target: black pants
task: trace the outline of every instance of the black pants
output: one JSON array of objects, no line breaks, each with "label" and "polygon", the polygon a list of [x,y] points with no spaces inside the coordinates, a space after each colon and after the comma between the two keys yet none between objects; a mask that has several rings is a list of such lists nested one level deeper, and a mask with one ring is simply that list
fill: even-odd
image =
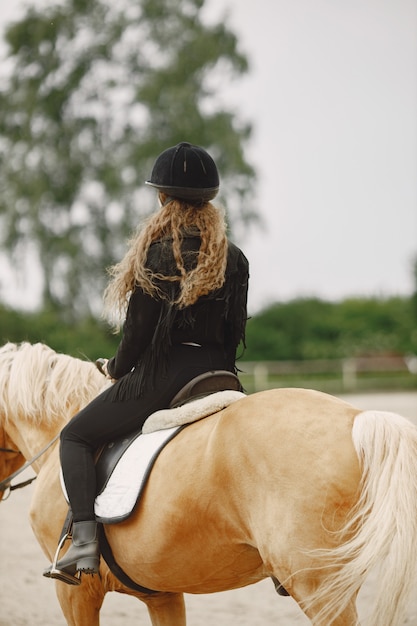
[{"label": "black pants", "polygon": [[195,376],[213,369],[228,369],[221,349],[181,345],[173,347],[170,355],[168,371],[156,384],[152,392],[145,393],[140,398],[127,401],[109,401],[107,389],[76,415],[72,419],[63,429],[61,435],[60,455],[65,485],[75,521],[95,520],[94,509],[94,502],[96,494],[96,478],[94,460],[94,453],[101,444],[126,435],[140,429],[147,417],[155,411],[168,407],[171,400],[180,389]]}]

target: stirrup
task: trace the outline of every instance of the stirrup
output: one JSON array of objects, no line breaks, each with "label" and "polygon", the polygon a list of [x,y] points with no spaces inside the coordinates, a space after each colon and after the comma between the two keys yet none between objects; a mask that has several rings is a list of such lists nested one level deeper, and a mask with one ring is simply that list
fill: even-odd
[{"label": "stirrup", "polygon": [[50,567],[43,572],[43,576],[50,578],[56,579],[71,585],[81,585],[81,572],[77,572],[73,575],[63,570],[61,570],[56,567],[60,552],[64,544],[67,539],[71,539],[71,534],[72,533],[68,532],[63,535],[59,542],[53,561]]}]

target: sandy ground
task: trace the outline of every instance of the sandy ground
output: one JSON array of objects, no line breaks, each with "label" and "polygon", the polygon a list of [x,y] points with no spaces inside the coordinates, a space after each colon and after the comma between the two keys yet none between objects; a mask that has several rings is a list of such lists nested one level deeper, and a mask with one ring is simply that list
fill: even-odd
[{"label": "sandy ground", "polygon": [[[61,613],[52,581],[43,578],[41,573],[47,562],[31,531],[27,517],[33,486],[12,493],[10,499],[0,504],[0,626],[65,626],[66,622]],[[271,581],[267,580],[252,586],[238,590],[215,594],[186,597],[188,624],[192,626],[229,626],[233,624],[241,626],[260,626],[272,624],[279,626],[306,626],[310,623],[291,598],[281,597],[276,594]],[[107,594],[101,614],[101,626],[145,626],[150,624],[145,605],[133,598],[112,593]],[[355,405],[364,409],[379,409],[397,412],[417,423],[417,392],[396,394],[377,394],[344,396]],[[371,577],[361,592],[358,606],[362,615],[372,606],[373,581]],[[411,602],[405,625],[417,626],[417,596]]]}]

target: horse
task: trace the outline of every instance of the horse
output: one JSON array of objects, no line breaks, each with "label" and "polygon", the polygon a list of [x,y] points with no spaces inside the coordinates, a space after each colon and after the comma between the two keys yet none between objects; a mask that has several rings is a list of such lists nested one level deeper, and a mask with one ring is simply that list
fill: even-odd
[{"label": "horse", "polygon": [[[363,411],[342,400],[314,390],[281,388],[250,394],[217,413],[185,427],[161,452],[152,470],[139,505],[125,521],[103,527],[117,563],[133,581],[157,593],[138,592],[118,581],[101,558],[99,575],[82,577],[79,587],[56,581],[56,593],[68,626],[98,626],[100,611],[106,592],[115,591],[135,596],[146,604],[152,626],[186,626],[184,593],[205,594],[247,586],[269,577],[296,601],[314,626],[351,626],[359,624],[355,598],[373,566],[381,562],[382,574],[369,625],[376,626],[400,625],[414,579],[417,551],[417,428],[402,416],[382,411]],[[28,460],[58,434],[65,422],[103,388],[103,378],[93,363],[57,353],[44,344],[8,344],[0,348],[0,431],[10,447]],[[29,515],[34,534],[50,562],[53,557],[68,508],[60,485],[57,441],[33,465],[37,478]]]}]

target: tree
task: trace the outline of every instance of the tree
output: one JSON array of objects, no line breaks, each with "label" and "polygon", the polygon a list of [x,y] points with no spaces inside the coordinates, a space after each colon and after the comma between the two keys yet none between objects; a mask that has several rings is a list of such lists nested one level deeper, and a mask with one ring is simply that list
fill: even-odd
[{"label": "tree", "polygon": [[252,219],[250,196],[255,175],[244,156],[243,148],[252,130],[229,110],[219,107],[216,96],[222,83],[247,72],[248,60],[239,50],[237,39],[224,23],[206,25],[201,16],[204,0],[64,0],[41,10],[31,7],[23,19],[9,26],[6,36],[12,68],[0,92],[0,154],[3,162],[0,174],[0,209],[1,243],[15,263],[24,256],[25,247],[30,243],[41,260],[44,273],[44,306],[60,310],[75,318],[97,309],[105,278],[105,268],[123,255],[126,238],[142,218],[155,208],[155,196],[143,188],[155,156],[165,148],[185,140],[205,146],[218,163],[222,179],[222,200],[228,208],[232,225]]},{"label": "tree", "polygon": [[416,324],[417,326],[417,256],[416,256],[413,262],[413,270],[414,288],[412,296],[412,300],[414,316]]}]

